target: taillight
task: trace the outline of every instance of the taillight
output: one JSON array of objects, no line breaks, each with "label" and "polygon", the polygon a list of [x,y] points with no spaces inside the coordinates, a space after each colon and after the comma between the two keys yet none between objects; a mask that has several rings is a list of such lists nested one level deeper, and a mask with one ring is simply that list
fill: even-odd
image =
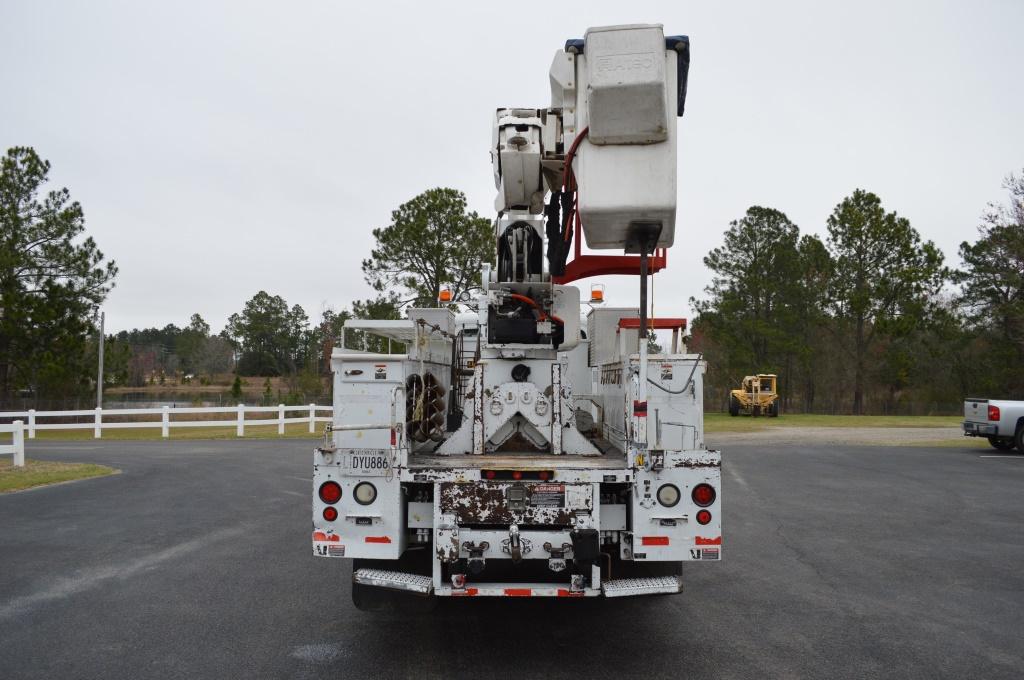
[{"label": "taillight", "polygon": [[716,492],[714,488],[708,484],[701,483],[694,487],[691,494],[692,499],[695,504],[701,507],[706,507],[711,505],[716,500]]},{"label": "taillight", "polygon": [[502,480],[525,481],[531,480],[544,481],[555,479],[556,475],[554,470],[533,470],[481,469],[481,477],[490,480]]},{"label": "taillight", "polygon": [[999,421],[1001,416],[999,407],[992,405],[988,405],[988,421]]},{"label": "taillight", "polygon": [[320,486],[319,491],[319,497],[322,502],[329,504],[335,504],[341,499],[342,493],[341,485],[334,481],[327,481]]},{"label": "taillight", "polygon": [[326,521],[330,521],[332,522],[336,520],[338,516],[338,511],[335,507],[329,506],[324,509],[323,513],[323,517]]},{"label": "taillight", "polygon": [[702,525],[706,525],[711,521],[712,517],[711,513],[707,510],[700,510],[696,515],[697,522]]}]

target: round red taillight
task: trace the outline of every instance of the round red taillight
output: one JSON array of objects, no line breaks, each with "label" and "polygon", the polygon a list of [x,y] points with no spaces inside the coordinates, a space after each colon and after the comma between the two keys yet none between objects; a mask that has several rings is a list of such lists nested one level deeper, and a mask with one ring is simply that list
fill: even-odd
[{"label": "round red taillight", "polygon": [[696,516],[697,522],[702,525],[706,525],[711,521],[712,517],[711,513],[707,510],[699,510]]},{"label": "round red taillight", "polygon": [[336,508],[329,506],[324,509],[323,513],[323,517],[326,521],[330,521],[332,522],[336,520],[338,516],[338,512]]},{"label": "round red taillight", "polygon": [[495,471],[493,470],[487,470],[484,474],[487,479],[494,479],[496,475]]},{"label": "round red taillight", "polygon": [[549,473],[546,471],[543,471],[539,472],[538,477],[541,481],[545,481],[549,479]]},{"label": "round red taillight", "polygon": [[522,477],[522,472],[518,471],[514,471],[512,474],[512,478],[516,480],[520,480]]},{"label": "round red taillight", "polygon": [[327,481],[320,486],[319,491],[319,497],[322,502],[329,504],[337,503],[342,498],[342,490],[340,485],[334,481]]},{"label": "round red taillight", "polygon": [[714,488],[708,484],[699,484],[693,488],[691,495],[693,502],[700,507],[706,507],[711,505],[716,500],[716,492]]}]

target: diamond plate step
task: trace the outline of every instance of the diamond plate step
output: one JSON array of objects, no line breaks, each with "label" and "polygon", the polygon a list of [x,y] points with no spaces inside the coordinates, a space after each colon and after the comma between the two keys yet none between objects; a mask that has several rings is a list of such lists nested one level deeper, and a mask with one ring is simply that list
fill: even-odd
[{"label": "diamond plate step", "polygon": [[676,576],[665,576],[661,577],[631,578],[603,581],[602,586],[605,597],[617,597],[667,593],[679,593],[683,589],[681,578]]},{"label": "diamond plate step", "polygon": [[412,592],[427,595],[431,594],[433,590],[432,577],[395,571],[367,568],[357,569],[353,574],[353,581],[359,584]]}]

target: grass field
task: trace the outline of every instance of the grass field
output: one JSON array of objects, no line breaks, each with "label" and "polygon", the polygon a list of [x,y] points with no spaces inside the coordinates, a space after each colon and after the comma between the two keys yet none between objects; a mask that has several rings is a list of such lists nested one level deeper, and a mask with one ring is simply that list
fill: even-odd
[{"label": "grass field", "polygon": [[24,467],[14,467],[10,458],[6,456],[0,460],[0,493],[21,490],[43,485],[108,475],[118,472],[112,468],[95,464],[26,460]]},{"label": "grass field", "polygon": [[705,413],[705,431],[709,433],[724,432],[753,432],[770,428],[795,427],[875,428],[940,427],[958,427],[963,420],[962,416],[840,416],[805,414],[784,414],[776,418],[741,416],[733,417],[726,413]]}]

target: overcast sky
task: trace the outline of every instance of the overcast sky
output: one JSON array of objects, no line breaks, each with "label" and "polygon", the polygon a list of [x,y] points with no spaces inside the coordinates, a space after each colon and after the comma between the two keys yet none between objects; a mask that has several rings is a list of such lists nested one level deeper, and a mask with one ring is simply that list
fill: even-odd
[{"label": "overcast sky", "polygon": [[[184,323],[197,311],[217,330],[261,288],[303,306],[314,320],[325,305],[338,309],[371,295],[358,266],[372,246],[371,228],[387,225],[391,210],[428,187],[449,186],[465,191],[472,209],[492,218],[494,189],[488,152],[492,111],[499,106],[546,107],[549,103],[548,69],[554,51],[590,26],[624,23],[663,23],[666,33],[691,36],[692,58],[686,114],[680,121],[678,220],[669,269],[656,277],[656,314],[690,316],[689,302],[710,280],[701,258],[720,241],[726,225],[755,203],[781,209],[806,232],[822,233],[831,208],[856,187],[873,191],[943,250],[954,265],[958,243],[973,237],[986,202],[1004,199],[1003,176],[1024,169],[1023,2],[642,2],[450,3],[428,2],[60,2],[4,0],[0,5],[0,145],[31,145],[54,165],[50,177],[84,205],[88,231],[121,269],[106,308],[108,330]],[[638,283],[630,277],[605,278],[612,304],[635,304]]]}]

